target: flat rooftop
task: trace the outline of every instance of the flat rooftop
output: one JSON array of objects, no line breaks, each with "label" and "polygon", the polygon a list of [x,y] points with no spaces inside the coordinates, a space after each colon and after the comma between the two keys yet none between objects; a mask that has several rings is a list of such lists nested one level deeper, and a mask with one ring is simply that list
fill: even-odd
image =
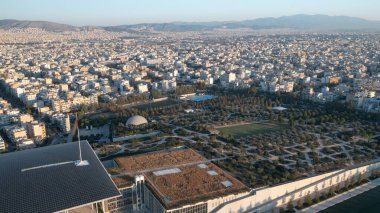
[{"label": "flat rooftop", "polygon": [[159,168],[169,167],[174,165],[192,163],[202,161],[206,159],[193,150],[191,149],[181,149],[177,150],[142,154],[134,156],[116,158],[115,161],[118,165],[120,170],[126,173],[135,174],[142,173]]},{"label": "flat rooftop", "polygon": [[[168,209],[177,208],[186,205],[233,194],[248,192],[249,188],[226,172],[215,165],[211,163],[207,163],[208,168],[203,169],[196,165],[179,167],[176,169],[181,171],[175,171],[175,172],[162,175],[158,175],[153,172],[144,173],[144,175],[148,183],[148,186],[164,205]],[[207,171],[213,171],[211,174]]]},{"label": "flat rooftop", "polygon": [[0,155],[0,201],[1,211],[12,213],[35,212],[43,213],[61,211],[120,196],[120,194],[118,190],[87,141],[82,141],[81,146],[83,159],[88,161],[89,165],[85,166],[76,166],[74,162],[79,159],[79,154],[78,143],[70,143],[51,146],[16,152]]},{"label": "flat rooftop", "polygon": [[118,176],[112,177],[113,182],[114,182],[119,189],[120,189],[133,186],[133,185],[135,182],[134,178],[132,176],[124,175],[120,175],[122,176]]},{"label": "flat rooftop", "polygon": [[226,172],[214,164],[209,162],[202,156],[192,149],[181,149],[183,150],[167,151],[140,155],[115,159],[121,168],[119,169],[130,174],[142,174],[145,176],[147,185],[154,194],[167,209],[171,209],[224,196],[246,192],[249,192],[249,188]]}]

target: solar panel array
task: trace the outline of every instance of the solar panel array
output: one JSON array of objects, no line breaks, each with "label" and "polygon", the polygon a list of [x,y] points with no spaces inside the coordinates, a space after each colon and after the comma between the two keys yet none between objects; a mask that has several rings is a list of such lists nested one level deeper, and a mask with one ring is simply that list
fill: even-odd
[{"label": "solar panel array", "polygon": [[118,190],[108,175],[87,141],[81,143],[82,153],[83,159],[89,162],[89,166],[77,166],[73,163],[50,167],[29,170],[22,172],[20,171],[24,169],[49,164],[78,160],[78,143],[63,144],[6,154],[0,156],[0,205],[1,211],[12,213],[35,212],[55,212],[98,201],[121,195]]}]

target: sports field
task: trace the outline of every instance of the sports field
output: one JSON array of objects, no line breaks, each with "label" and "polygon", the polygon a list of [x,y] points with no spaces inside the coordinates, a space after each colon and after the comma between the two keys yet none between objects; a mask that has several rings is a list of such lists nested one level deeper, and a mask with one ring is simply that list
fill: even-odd
[{"label": "sports field", "polygon": [[171,106],[178,104],[178,102],[173,100],[163,100],[165,101],[160,101],[154,102],[147,104],[145,104],[136,106],[134,106],[140,110],[147,110],[157,108],[161,108]]},{"label": "sports field", "polygon": [[283,126],[277,124],[271,123],[252,123],[250,124],[236,125],[227,127],[223,127],[216,129],[218,130],[223,134],[229,135],[234,138],[237,138],[249,136],[255,134],[263,133],[271,131],[275,131],[284,128]]},{"label": "sports field", "polygon": [[331,207],[320,212],[321,213],[376,213],[380,212],[380,186],[379,186],[375,188],[356,196],[341,203],[335,205]]}]

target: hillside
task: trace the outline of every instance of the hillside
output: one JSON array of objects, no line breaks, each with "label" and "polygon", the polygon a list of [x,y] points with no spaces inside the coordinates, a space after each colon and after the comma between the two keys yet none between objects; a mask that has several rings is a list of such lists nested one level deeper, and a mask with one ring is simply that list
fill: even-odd
[{"label": "hillside", "polygon": [[277,18],[261,18],[250,20],[239,21],[211,22],[182,22],[160,23],[148,23],[128,25],[108,26],[91,26],[77,27],[65,24],[43,21],[23,21],[10,19],[0,20],[0,29],[21,28],[39,28],[48,31],[57,32],[102,29],[108,31],[120,32],[153,31],[166,31],[170,32],[181,31],[199,31],[219,29],[221,28],[226,29],[246,28],[257,29],[270,29],[287,28],[305,30],[315,30],[328,31],[332,30],[345,31],[380,31],[380,21],[371,21],[360,18],[344,16],[311,15],[294,15],[292,16],[284,16]]}]

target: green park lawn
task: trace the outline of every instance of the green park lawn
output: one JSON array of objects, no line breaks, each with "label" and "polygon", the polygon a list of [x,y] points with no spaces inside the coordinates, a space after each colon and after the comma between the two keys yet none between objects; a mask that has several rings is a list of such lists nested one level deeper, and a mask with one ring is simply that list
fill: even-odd
[{"label": "green park lawn", "polygon": [[171,106],[178,104],[178,102],[173,100],[163,100],[165,101],[160,101],[147,104],[144,104],[136,106],[137,109],[142,110],[147,110],[157,108],[161,108]]},{"label": "green park lawn", "polygon": [[275,131],[284,128],[282,125],[280,125],[272,123],[253,123],[249,124],[246,124],[233,126],[227,127],[222,127],[217,129],[221,133],[225,135],[229,135],[234,138],[237,138],[249,136],[254,134],[265,133],[271,131]]}]

